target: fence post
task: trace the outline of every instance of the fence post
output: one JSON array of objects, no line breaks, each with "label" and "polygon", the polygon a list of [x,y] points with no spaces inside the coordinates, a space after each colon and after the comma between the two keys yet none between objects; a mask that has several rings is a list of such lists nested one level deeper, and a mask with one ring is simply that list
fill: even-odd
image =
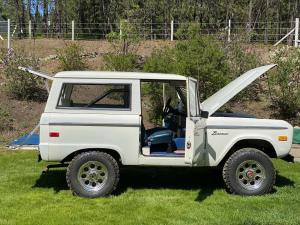
[{"label": "fence post", "polygon": [[297,47],[298,47],[299,35],[299,18],[296,18],[295,23],[295,35],[294,46]]},{"label": "fence post", "polygon": [[120,21],[119,24],[119,37],[121,41],[122,38],[122,21]]},{"label": "fence post", "polygon": [[174,22],[175,21],[171,20],[171,41],[173,41],[174,31]]},{"label": "fence post", "polygon": [[11,47],[11,41],[10,26],[10,19],[8,19],[7,22],[7,45],[8,51]]},{"label": "fence post", "polygon": [[32,24],[30,19],[29,21],[29,39],[33,38],[32,37]]},{"label": "fence post", "polygon": [[73,19],[72,21],[72,41],[76,40],[75,39],[75,23]]},{"label": "fence post", "polygon": [[230,42],[231,42],[231,19],[229,19],[228,22],[228,34],[227,41]]}]

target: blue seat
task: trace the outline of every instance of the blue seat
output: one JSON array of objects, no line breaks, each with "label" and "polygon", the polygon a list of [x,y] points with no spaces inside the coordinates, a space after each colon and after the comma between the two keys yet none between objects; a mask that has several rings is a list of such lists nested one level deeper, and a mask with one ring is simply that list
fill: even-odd
[{"label": "blue seat", "polygon": [[[172,142],[173,132],[171,130],[167,129],[160,129],[162,130],[157,130],[153,132],[148,136],[146,138],[146,142],[149,146],[153,145],[164,144],[170,144]],[[146,132],[147,134],[147,131]]]},{"label": "blue seat", "polygon": [[173,139],[173,140],[177,150],[184,150],[185,148],[185,138],[177,138]]},{"label": "blue seat", "polygon": [[158,127],[146,130],[145,129],[143,123],[142,125],[142,136],[144,141],[144,145],[149,145],[147,146],[162,144],[171,144],[173,136],[173,132],[170,129],[162,127]]}]

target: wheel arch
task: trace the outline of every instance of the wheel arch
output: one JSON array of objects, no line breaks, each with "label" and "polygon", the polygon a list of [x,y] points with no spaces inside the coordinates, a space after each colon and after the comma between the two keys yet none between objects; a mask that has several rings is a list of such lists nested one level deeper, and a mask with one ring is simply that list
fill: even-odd
[{"label": "wheel arch", "polygon": [[227,152],[219,164],[219,165],[223,166],[227,160],[232,154],[240,149],[245,148],[254,148],[259,150],[263,152],[269,156],[271,158],[277,158],[277,154],[275,149],[273,145],[270,141],[264,139],[254,138],[246,138],[248,139],[243,139],[239,140],[232,145]]},{"label": "wheel arch", "polygon": [[117,151],[113,149],[105,148],[83,148],[85,149],[80,149],[71,153],[62,160],[62,162],[67,162],[72,160],[75,156],[84,152],[96,151],[103,152],[104,152],[112,156],[118,163],[122,164],[122,159],[121,154]]}]

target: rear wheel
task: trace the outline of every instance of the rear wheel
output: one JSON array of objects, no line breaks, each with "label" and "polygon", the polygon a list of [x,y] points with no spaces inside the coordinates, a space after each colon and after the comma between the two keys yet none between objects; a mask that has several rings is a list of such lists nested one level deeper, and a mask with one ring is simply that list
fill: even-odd
[{"label": "rear wheel", "polygon": [[271,160],[266,154],[259,150],[252,148],[244,148],[232,154],[226,162],[223,168],[223,178],[226,185],[228,189],[231,193],[243,195],[260,195],[268,193],[271,191],[274,184],[276,175],[274,167]]},{"label": "rear wheel", "polygon": [[119,168],[117,163],[115,159],[110,155],[103,152],[99,152],[94,151],[90,152],[85,152],[78,155],[73,159],[68,167],[67,172],[67,179],[68,185],[74,194],[83,197],[92,198],[106,196],[110,194],[116,187],[118,183],[119,179]]}]

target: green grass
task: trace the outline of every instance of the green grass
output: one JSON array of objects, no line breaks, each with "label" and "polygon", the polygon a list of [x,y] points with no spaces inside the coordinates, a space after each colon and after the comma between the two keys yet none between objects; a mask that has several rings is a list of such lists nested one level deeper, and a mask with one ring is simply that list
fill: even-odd
[{"label": "green grass", "polygon": [[42,168],[47,164],[36,162],[36,152],[28,151],[9,152],[0,150],[0,224],[39,224],[57,224],[61,225],[74,224],[82,225],[87,224],[114,224],[118,225],[125,224],[238,224],[246,225],[263,224],[271,225],[276,224],[300,224],[300,163],[291,164],[278,160],[274,161],[278,173],[276,185],[272,194],[256,197],[244,197],[232,195],[226,192],[219,172],[214,170],[151,168],[128,168],[121,172],[120,188],[112,197],[95,199],[85,199],[73,196],[67,187],[65,179],[65,169],[53,169],[45,175],[41,175]]}]

